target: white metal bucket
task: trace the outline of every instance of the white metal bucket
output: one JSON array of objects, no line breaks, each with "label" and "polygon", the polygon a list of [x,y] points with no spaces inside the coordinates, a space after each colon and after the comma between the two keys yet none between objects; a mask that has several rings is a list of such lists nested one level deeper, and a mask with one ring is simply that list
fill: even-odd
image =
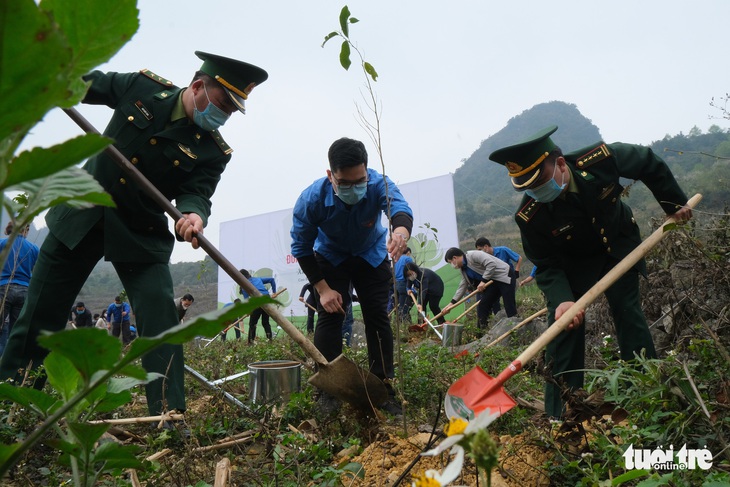
[{"label": "white metal bucket", "polygon": [[461,345],[462,336],[463,330],[463,325],[456,323],[449,323],[447,322],[443,324],[442,333],[442,345],[446,347],[458,346]]},{"label": "white metal bucket", "polygon": [[290,394],[301,390],[301,363],[287,360],[270,360],[252,363],[248,365],[249,373],[249,380],[250,402],[254,404],[264,404],[270,402],[287,402]]}]

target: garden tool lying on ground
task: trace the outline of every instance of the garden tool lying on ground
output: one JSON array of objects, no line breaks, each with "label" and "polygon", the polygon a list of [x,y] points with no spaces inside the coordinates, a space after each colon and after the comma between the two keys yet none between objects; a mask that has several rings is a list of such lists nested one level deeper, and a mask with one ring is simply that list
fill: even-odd
[{"label": "garden tool lying on ground", "polygon": [[[479,292],[475,290],[454,304],[454,308],[455,307],[463,303],[478,293]],[[426,323],[420,325],[412,325],[409,327],[409,331],[424,331],[426,327]],[[432,321],[435,321],[444,316],[445,312],[444,310],[432,318]]]},{"label": "garden tool lying on ground", "polygon": [[[219,393],[223,395],[223,399],[231,405],[239,407],[243,409],[250,410],[250,408],[236,398],[234,396],[218,387],[218,382],[215,383],[210,381],[197,371],[186,364],[184,370],[194,377],[197,381],[210,390],[216,393]],[[238,377],[250,373],[247,371],[239,374]],[[231,376],[226,378],[227,380],[231,380],[236,377]]]},{"label": "garden tool lying on ground", "polygon": [[[441,333],[438,331],[427,317],[425,313],[419,307],[417,300],[412,291],[408,291],[409,296],[410,296],[414,303],[418,312],[438,337],[439,339],[443,338]],[[418,325],[414,325],[420,330],[423,329]]]},{"label": "garden tool lying on ground", "polygon": [[[303,350],[317,364],[317,372],[308,379],[312,385],[364,411],[372,411],[388,400],[389,396],[384,383],[377,377],[342,355],[330,362],[322,354],[298,329],[281,314],[275,305],[266,304],[261,307]],[[129,161],[111,144],[105,150],[122,170],[155,202],[176,222],[184,217],[180,211]],[[201,233],[196,236],[199,245],[219,266],[226,273],[251,296],[261,296],[261,294],[239,270],[215,247]],[[85,132],[100,134],[75,108],[63,109]]]},{"label": "garden tool lying on ground", "polygon": [[488,348],[500,342],[514,332],[526,324],[530,322],[536,318],[543,315],[547,313],[547,309],[546,307],[530,316],[513,327],[509,330],[498,337],[484,347],[484,348]]},{"label": "garden tool lying on ground", "polygon": [[[604,292],[625,273],[640,261],[663,237],[666,231],[675,225],[674,219],[670,217],[660,227],[615,266],[577,301],[538,338],[495,378],[490,377],[484,370],[477,366],[459,379],[448,389],[444,404],[447,417],[458,417],[468,420],[475,418],[481,412],[487,409],[492,413],[503,414],[516,405],[515,401],[507,394],[502,386],[510,378],[520,371],[524,365],[536,355],[548,344],[567,328],[574,318]],[[688,208],[694,208],[703,197],[697,193],[687,203]]]}]

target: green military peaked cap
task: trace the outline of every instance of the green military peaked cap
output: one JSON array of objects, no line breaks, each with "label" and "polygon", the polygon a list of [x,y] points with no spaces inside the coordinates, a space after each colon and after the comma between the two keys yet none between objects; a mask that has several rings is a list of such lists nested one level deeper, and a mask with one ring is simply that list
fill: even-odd
[{"label": "green military peaked cap", "polygon": [[489,159],[507,167],[509,175],[512,179],[512,184],[516,190],[522,191],[539,179],[543,166],[543,162],[551,152],[557,148],[549,136],[559,128],[553,125],[536,133],[516,144],[496,150],[490,154]]},{"label": "green military peaked cap", "polygon": [[196,50],[195,54],[204,61],[200,69],[204,73],[216,79],[225,89],[231,100],[242,113],[245,113],[245,101],[255,86],[264,82],[268,77],[268,73],[263,69],[251,64],[225,57]]}]

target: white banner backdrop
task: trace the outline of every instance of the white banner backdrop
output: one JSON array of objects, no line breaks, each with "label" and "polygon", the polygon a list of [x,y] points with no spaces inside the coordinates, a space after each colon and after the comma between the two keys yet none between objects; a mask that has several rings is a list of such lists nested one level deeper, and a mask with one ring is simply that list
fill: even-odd
[{"label": "white banner backdrop", "polygon": [[[301,289],[308,282],[291,252],[292,209],[288,209],[225,222],[220,225],[220,251],[239,269],[246,268],[253,276],[275,278],[277,290],[285,288],[288,290],[276,298],[286,306],[281,311],[287,316],[304,316],[307,308],[298,299]],[[409,243],[414,259],[418,264],[435,270],[446,264],[443,259],[447,248],[458,247],[458,241],[452,175],[448,174],[429,179],[397,185],[414,213],[413,235]],[[219,307],[241,296],[237,285],[224,271],[218,270],[218,295]],[[384,216],[383,225],[387,227]]]}]

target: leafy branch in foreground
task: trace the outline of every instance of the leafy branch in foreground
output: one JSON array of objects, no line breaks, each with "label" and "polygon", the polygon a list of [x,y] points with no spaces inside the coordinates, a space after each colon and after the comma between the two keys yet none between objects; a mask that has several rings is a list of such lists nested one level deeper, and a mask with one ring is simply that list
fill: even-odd
[{"label": "leafy branch in foreground", "polygon": [[[161,378],[158,374],[149,373],[134,363],[144,355],[163,344],[181,344],[200,336],[212,338],[218,335],[226,322],[250,313],[256,308],[267,303],[276,303],[269,297],[261,297],[198,316],[189,322],[178,325],[154,337],[140,337],[133,341],[127,353],[121,356],[121,342],[103,330],[92,328],[64,331],[43,336],[38,341],[51,351],[44,362],[49,383],[60,395],[60,399],[43,391],[6,383],[0,384],[0,400],[11,401],[43,418],[44,422],[21,443],[0,446],[0,477],[6,474],[16,462],[52,428],[60,438],[54,445],[69,458],[75,485],[93,486],[102,472],[118,468],[139,468],[142,464],[135,456],[136,448],[111,444],[94,445],[110,426],[86,423],[94,414],[108,412],[121,406],[131,400],[130,388]],[[65,418],[66,428],[61,428],[60,421]]]}]

